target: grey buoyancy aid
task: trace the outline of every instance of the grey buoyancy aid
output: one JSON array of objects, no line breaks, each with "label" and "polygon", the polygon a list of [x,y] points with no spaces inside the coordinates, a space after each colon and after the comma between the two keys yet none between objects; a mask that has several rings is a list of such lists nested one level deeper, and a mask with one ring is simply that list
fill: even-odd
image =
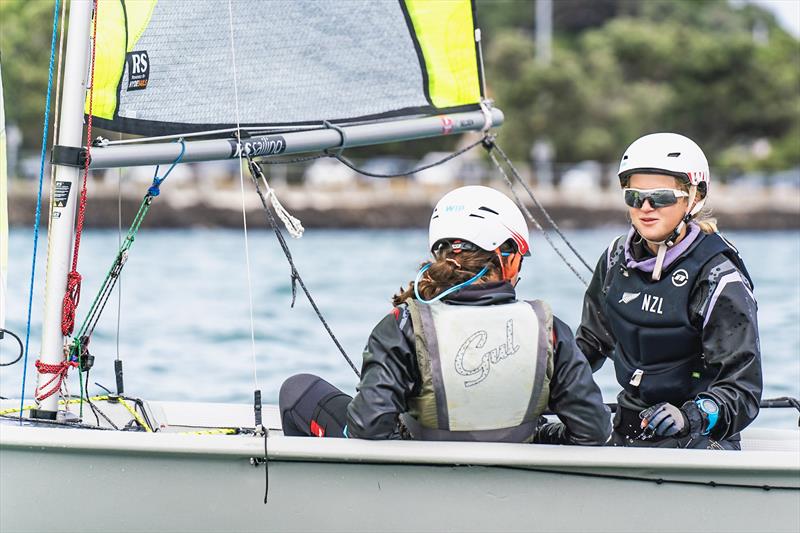
[{"label": "grey buoyancy aid", "polygon": [[720,253],[725,254],[750,281],[749,276],[736,250],[717,234],[701,234],[691,248],[666,269],[661,280],[652,282],[650,274],[625,265],[618,243],[611,246],[617,250],[616,258],[611,258],[606,280],[604,305],[605,313],[616,342],[614,363],[617,380],[627,392],[649,404],[665,401],[679,405],[707,388],[717,372],[705,365],[702,346],[702,330],[691,322],[689,307],[691,292],[705,264]]},{"label": "grey buoyancy aid", "polygon": [[553,315],[548,305],[541,301],[521,302],[483,306],[464,306],[441,303],[423,304],[409,298],[407,302],[414,329],[416,354],[422,380],[419,396],[409,399],[409,412],[403,419],[415,438],[427,440],[462,440],[524,442],[532,440],[540,414],[546,410],[549,398],[549,384],[553,369]]}]

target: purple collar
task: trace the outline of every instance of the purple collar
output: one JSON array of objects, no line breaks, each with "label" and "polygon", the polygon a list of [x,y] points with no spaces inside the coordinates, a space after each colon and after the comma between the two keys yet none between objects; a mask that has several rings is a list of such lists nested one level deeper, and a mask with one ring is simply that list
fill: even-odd
[{"label": "purple collar", "polygon": [[[683,239],[677,244],[667,250],[662,268],[665,270],[688,249],[701,233],[699,226],[693,223],[689,223],[687,233]],[[632,269],[637,269],[643,272],[653,272],[656,261],[656,257],[651,257],[645,260],[639,261],[634,260],[631,254],[631,247],[633,238],[638,234],[632,226],[628,233],[624,247],[626,266]]]}]

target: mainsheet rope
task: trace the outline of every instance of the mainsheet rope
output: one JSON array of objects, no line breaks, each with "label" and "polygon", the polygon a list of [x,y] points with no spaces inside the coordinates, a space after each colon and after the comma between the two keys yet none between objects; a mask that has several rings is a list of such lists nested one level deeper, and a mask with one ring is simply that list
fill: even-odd
[{"label": "mainsheet rope", "polygon": [[256,191],[260,198],[269,224],[273,230],[290,266],[291,272],[291,278],[292,298],[291,307],[294,307],[296,296],[296,283],[299,283],[313,309],[334,343],[353,371],[360,378],[361,374],[338,340],[322,314],[301,277],[294,263],[291,252],[271,211],[268,206],[267,199],[260,187],[259,180],[262,180],[268,186],[266,179],[260,166],[248,154],[248,168],[250,171],[252,180],[255,185]]},{"label": "mainsheet rope", "polygon": [[[547,232],[527,208],[524,203],[519,197],[513,188],[513,184],[507,175],[506,171],[497,160],[493,152],[493,148],[487,148],[489,155],[496,167],[499,171],[507,184],[516,202],[527,216],[534,224],[536,228],[540,231],[555,252],[581,282],[588,287],[588,283],[584,278],[569,261],[555,244]],[[566,238],[559,230],[559,233],[566,242]],[[514,175],[520,182],[518,175]],[[578,252],[573,250],[576,256]],[[567,245],[572,249],[572,245]]]},{"label": "mainsheet rope", "polygon": [[[407,176],[442,164],[463,154],[479,145],[483,145],[489,153],[491,159],[504,178],[516,200],[516,202],[543,235],[557,254],[583,284],[588,286],[588,283],[557,247],[543,227],[530,212],[514,190],[513,185],[505,170],[493,154],[495,148],[501,154],[516,180],[524,186],[534,202],[567,245],[591,272],[592,270],[571,244],[541,203],[537,200],[528,186],[524,182],[505,154],[496,144],[493,136],[484,136],[479,140],[431,164],[422,166],[401,174],[382,174],[363,171],[341,155],[341,150],[336,153],[327,152],[323,154],[301,159],[308,160],[323,157],[332,157],[353,170],[367,176],[379,178],[386,178]],[[296,282],[300,285],[318,317],[342,355],[359,378],[362,376],[334,334],[309,292],[298,272],[287,244],[268,205],[268,198],[291,235],[295,237],[294,224],[284,218],[288,217],[299,226],[299,221],[287,213],[270,187],[262,170],[249,154],[245,154],[253,181],[270,225],[274,231],[291,269],[292,308],[296,299]],[[258,180],[262,181],[267,191],[266,196],[261,190]],[[266,164],[276,164],[279,162],[266,160]],[[334,127],[327,122],[327,127]],[[244,151],[240,150],[240,157]],[[343,135],[343,146],[345,140]]]},{"label": "mainsheet rope", "polygon": [[[500,154],[504,161],[511,171],[516,180],[526,191],[533,202],[546,218],[549,223],[564,242],[573,253],[582,263],[591,274],[594,270],[584,259],[562,232],[555,221],[541,203],[537,199],[528,185],[522,179],[510,159],[500,147],[496,143],[493,138],[489,137],[486,140],[491,143],[490,150],[495,150]],[[498,169],[503,170],[493,157],[493,160]],[[508,179],[505,180],[511,185]],[[506,177],[505,173],[502,174]]]}]

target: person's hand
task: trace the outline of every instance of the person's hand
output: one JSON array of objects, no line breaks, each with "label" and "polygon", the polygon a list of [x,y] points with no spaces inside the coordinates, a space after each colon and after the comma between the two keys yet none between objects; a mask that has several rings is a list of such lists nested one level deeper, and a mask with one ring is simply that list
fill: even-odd
[{"label": "person's hand", "polygon": [[680,408],[666,402],[662,402],[646,409],[640,412],[640,417],[642,418],[641,427],[645,432],[649,432],[653,435],[661,437],[683,438],[690,433],[690,424],[685,412]]}]

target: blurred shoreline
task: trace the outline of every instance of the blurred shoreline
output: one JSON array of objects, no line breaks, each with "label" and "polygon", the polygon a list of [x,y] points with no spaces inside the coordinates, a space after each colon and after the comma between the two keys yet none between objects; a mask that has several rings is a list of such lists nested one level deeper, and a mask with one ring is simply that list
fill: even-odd
[{"label": "blurred shoreline", "polygon": [[[362,228],[367,229],[422,228],[427,226],[432,206],[444,192],[461,184],[425,186],[405,180],[391,181],[383,180],[343,187],[315,187],[281,184],[274,185],[278,198],[290,213],[301,220],[305,228]],[[202,186],[182,184],[174,187],[162,186],[162,194],[155,198],[143,226],[156,228],[209,227],[237,228],[242,226],[242,197],[238,180],[224,184]],[[708,202],[722,229],[751,229],[755,230],[800,229],[800,189],[795,187],[779,188],[772,187],[748,188],[719,185],[712,188]],[[586,228],[626,224],[625,211],[618,190],[538,187],[533,189],[534,194],[556,222],[563,228]],[[121,206],[122,226],[128,226],[140,203],[147,185],[126,183],[121,188],[117,184],[91,181],[88,187],[86,226],[98,228],[117,228]],[[9,185],[9,223],[13,226],[31,226],[35,216],[36,185],[29,181],[11,181]],[[266,227],[267,222],[259,199],[248,181],[245,192],[248,227]],[[545,219],[524,190],[518,188],[517,192],[543,226],[548,227]],[[49,190],[44,190],[42,220],[46,225]],[[484,183],[507,193],[507,186],[501,182]]]}]

